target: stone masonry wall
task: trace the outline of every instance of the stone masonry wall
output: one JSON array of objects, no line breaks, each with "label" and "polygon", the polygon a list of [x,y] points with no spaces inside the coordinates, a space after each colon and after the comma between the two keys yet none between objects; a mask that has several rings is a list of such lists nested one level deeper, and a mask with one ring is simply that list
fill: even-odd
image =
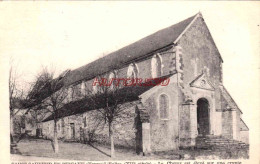
[{"label": "stone masonry wall", "polygon": [[[155,52],[149,56],[144,60],[142,60],[134,62],[137,66],[138,72],[137,76],[138,78],[142,78],[142,80],[145,80],[147,78],[151,78],[152,76],[152,71],[151,62],[153,55],[154,55],[158,54],[160,57],[162,65],[162,72],[161,76],[165,76],[170,74],[171,70],[173,70],[175,65],[172,64],[173,54],[174,56],[173,50],[174,48],[170,46],[170,47],[160,50],[162,51]],[[125,66],[115,71],[116,73],[116,78],[127,78],[128,65]],[[85,81],[84,82],[87,89],[85,90],[89,91],[93,91],[93,87],[92,85],[95,78],[93,78],[93,79]],[[109,73],[102,75],[108,79]],[[81,85],[81,83],[77,84],[80,85]]]},{"label": "stone masonry wall", "polygon": [[190,122],[191,122],[190,107],[189,105],[182,105],[182,107],[179,112],[180,114],[180,125],[179,123],[180,129],[180,135],[179,133],[180,139],[180,146],[183,147],[188,147],[192,144],[190,143],[191,141],[191,137],[190,133],[191,129]]},{"label": "stone masonry wall", "polygon": [[[153,55],[148,57],[144,60],[136,62],[135,63],[137,66],[139,72],[138,73],[138,78],[144,78],[142,79],[150,78],[152,77],[151,62]],[[170,73],[172,65],[171,66],[172,54],[173,48],[169,48],[168,50],[160,52],[160,53],[154,53],[154,55],[157,54],[159,54],[162,64],[162,76],[168,75]],[[127,66],[123,68],[118,70],[118,78],[126,78],[127,76],[127,74],[128,66]]]},{"label": "stone masonry wall", "polygon": [[[151,150],[153,151],[157,151],[174,150],[178,149],[179,144],[178,127],[179,115],[178,117],[179,96],[180,96],[178,87],[176,83],[171,83],[167,86],[158,88],[152,88],[155,90],[150,93],[148,97],[143,99],[143,103],[146,107],[149,112],[150,116],[150,125],[151,145]],[[164,119],[160,118],[160,114],[159,97],[162,93],[168,96],[169,100],[169,115],[167,119]]]},{"label": "stone masonry wall", "polygon": [[232,116],[232,111],[223,111],[222,114],[222,136],[226,137],[227,138],[232,139],[233,137],[233,132],[232,125],[233,121]]},{"label": "stone masonry wall", "polygon": [[[108,129],[108,125],[104,124],[103,120],[99,121],[98,112],[94,110],[90,111],[84,113],[70,116],[60,119],[57,123],[58,137],[59,139],[68,140],[72,139],[79,142],[86,142],[90,141],[97,142],[105,144],[110,144]],[[130,102],[132,103],[127,103],[122,106],[122,108],[125,108],[124,113],[124,119],[120,118],[115,120],[114,125],[114,137],[115,145],[118,146],[130,148],[135,148],[135,134],[136,130],[135,125],[135,115],[136,117],[135,110],[136,102]],[[48,121],[43,123],[43,134],[45,138],[49,139],[53,139],[54,123],[53,121]],[[71,133],[72,135],[70,124],[74,123],[75,129],[75,136],[73,139]],[[86,116],[86,124],[83,122]],[[64,122],[64,128],[63,126],[62,119]]]},{"label": "stone masonry wall", "polygon": [[[93,127],[96,127],[94,139],[98,142],[109,143],[108,130],[107,125],[102,125],[96,126],[97,122],[95,124],[90,118],[96,111],[91,111],[85,113],[74,116],[68,116],[62,119],[57,122],[58,130],[58,138],[66,140],[71,139],[79,141],[85,141],[91,139],[90,136],[93,135]],[[169,46],[166,49],[156,52],[144,60],[139,61],[135,62],[138,69],[138,73],[137,77],[142,79],[151,78],[152,76],[151,62],[152,58],[155,54],[159,55],[161,60],[162,66],[162,76],[168,75],[174,68],[175,65],[172,64],[173,54],[173,47]],[[177,140],[178,124],[176,121],[177,115],[176,113],[178,108],[174,106],[174,116],[172,120],[159,120],[157,119],[153,121],[154,125],[154,131],[150,134],[154,135],[154,139],[160,142],[160,134],[159,130],[165,130],[165,133],[169,133],[164,140],[161,140],[165,143],[157,148],[159,149],[167,147],[167,149],[172,148],[177,148]],[[117,121],[117,124],[115,126],[115,144],[120,146],[131,147],[131,148],[135,147],[136,142],[135,140],[136,136],[135,123],[134,116],[131,116],[131,120],[125,120]],[[43,135],[47,138],[53,138],[53,121],[43,122]],[[127,78],[128,65],[116,71],[116,78]],[[83,82],[87,91],[93,91],[93,86],[92,86],[94,79]],[[172,90],[171,96],[172,94],[171,100],[173,104],[177,103],[173,94],[177,91]],[[75,130],[75,136],[76,137],[72,138],[71,124],[74,124]],[[129,113],[135,112],[136,111],[132,108],[129,108]],[[87,119],[87,125],[85,128],[84,121],[85,116]],[[157,150],[156,146],[157,142],[155,142],[154,146]],[[105,77],[109,75],[109,73],[103,76]],[[170,92],[166,88],[165,92]],[[154,101],[157,101],[157,98],[154,98]],[[156,121],[160,121],[157,124]],[[172,136],[171,131],[173,134]],[[166,130],[169,129],[169,131]]]},{"label": "stone masonry wall", "polygon": [[221,109],[220,102],[220,93],[218,89],[222,76],[221,73],[221,58],[208,29],[203,19],[199,17],[181,38],[178,44],[182,47],[183,55],[184,70],[183,71],[184,75],[183,79],[184,87],[189,87],[189,85],[195,78],[201,74],[204,68],[208,69],[209,76],[210,80],[213,84],[215,89],[215,101],[216,109]]},{"label": "stone masonry wall", "polygon": [[239,140],[240,140],[240,117],[241,115],[239,110],[237,108],[236,113],[236,122],[235,122],[237,137],[234,139]]},{"label": "stone masonry wall", "polygon": [[[206,69],[208,70],[208,75],[215,89],[214,97],[212,96],[212,101],[215,101],[214,108],[209,109],[211,110],[221,109],[221,100],[220,93],[218,88],[222,81],[221,58],[212,38],[204,22],[203,18],[198,18],[180,39],[178,45],[182,48],[183,70],[183,88],[189,88],[189,84]],[[150,115],[150,123],[151,147],[152,151],[156,151],[178,149],[179,143],[179,119],[185,119],[188,121],[191,118],[186,118],[185,113],[179,117],[179,107],[183,102],[183,96],[177,83],[171,83],[165,87],[156,87],[152,88],[154,91],[150,93],[150,89],[145,99],[141,99]],[[96,142],[109,143],[108,130],[107,124],[99,124],[97,120],[93,120],[96,111],[90,111],[85,113],[73,116],[64,117],[64,126],[62,126],[62,119],[60,119],[58,123],[60,127],[58,131],[59,138],[64,139],[71,139],[71,124],[74,123],[75,127],[75,140],[90,140],[93,133]],[[114,126],[115,128],[115,145],[133,148],[135,147],[136,130],[135,119],[135,103],[129,104],[127,102],[126,107],[130,116],[128,119],[117,120]],[[159,54],[162,60],[162,76],[168,75],[173,70],[174,64],[172,60],[174,59],[173,47],[169,47],[167,50],[162,50]],[[138,78],[151,78],[151,57],[159,52],[153,52],[155,53],[143,60],[135,62],[138,69]],[[222,113],[222,127],[222,133],[232,138],[232,114],[227,111]],[[169,98],[169,117],[166,119],[161,119],[159,113],[159,96],[162,94],[166,94]],[[47,138],[51,138],[53,133],[53,121],[44,122],[43,133]],[[126,66],[116,71],[118,78],[126,78],[127,76],[128,64]],[[90,91],[92,89],[93,79],[85,82]],[[215,119],[212,114],[209,119]],[[83,123],[85,118],[87,118],[87,123]]]},{"label": "stone masonry wall", "polygon": [[[58,120],[57,124],[57,128],[58,138],[61,139],[65,140],[70,139],[80,140],[80,127],[83,127],[82,120],[82,115],[73,115],[71,116],[65,117]],[[52,120],[50,121],[44,122],[42,123],[43,133],[44,137],[48,139],[53,139],[54,129],[54,121]],[[75,128],[75,136],[76,137],[72,138],[72,134],[70,124],[74,124]],[[64,123],[61,122],[65,121],[64,122]]]},{"label": "stone masonry wall", "polygon": [[[209,97],[208,101],[214,101],[214,107],[210,105],[210,113],[211,133],[217,135],[222,135],[222,124],[216,124],[221,118],[221,114],[215,111],[218,109],[222,109],[221,103],[222,103],[221,99],[221,95],[219,87],[222,83],[222,60],[219,53],[217,48],[205,23],[203,18],[199,17],[185,33],[181,38],[178,43],[179,46],[182,47],[183,59],[183,82],[184,88],[189,88],[190,83],[197,77],[201,74],[203,70],[207,73],[207,75],[215,90],[213,96]],[[195,105],[198,102],[194,102]],[[227,126],[226,131],[227,133]]]},{"label": "stone masonry wall", "polygon": [[[116,146],[118,146],[130,148],[135,148],[135,131],[136,133],[135,120],[136,115],[135,113],[136,103],[138,102],[129,102],[131,103],[126,103],[121,107],[119,107],[124,109],[124,113],[122,117],[116,119],[113,125],[114,127],[114,141]],[[89,139],[88,133],[89,134],[94,132],[94,141],[96,141],[100,143],[103,143],[110,144],[109,136],[109,132],[108,123],[104,124],[104,120],[96,119],[101,117],[96,116],[101,114],[94,110],[83,114],[85,118],[86,116],[87,118],[87,126],[84,130],[87,135],[86,138]]]}]

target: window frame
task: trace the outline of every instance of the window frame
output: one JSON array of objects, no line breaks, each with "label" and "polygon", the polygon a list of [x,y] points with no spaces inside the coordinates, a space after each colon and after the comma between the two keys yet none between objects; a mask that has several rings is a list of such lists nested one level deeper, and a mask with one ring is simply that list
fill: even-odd
[{"label": "window frame", "polygon": [[[158,111],[160,120],[170,120],[170,100],[169,96],[165,93],[161,93],[158,98]],[[162,117],[161,114],[161,97],[164,96],[165,96],[167,101],[167,108],[165,112],[166,112],[165,115],[167,117]]]},{"label": "window frame", "polygon": [[[128,67],[127,74],[127,78],[131,78],[130,75],[131,77],[134,72],[134,78],[138,78],[139,71],[138,67],[136,63],[131,63]],[[132,68],[132,70],[129,69]]]},{"label": "window frame", "polygon": [[107,80],[108,78],[108,83],[110,83],[110,80],[113,79],[114,79],[109,87],[111,88],[109,89],[113,90],[115,87],[115,82],[116,84],[115,80],[117,77],[116,71],[111,71],[109,74]]},{"label": "window frame", "polygon": [[[162,59],[160,55],[161,54],[155,54],[151,59],[151,74],[152,78],[157,78],[162,76],[163,72],[162,67],[163,69]],[[159,63],[160,62],[160,68],[158,68],[159,66],[159,64],[156,63]],[[160,70],[160,74],[159,76],[158,70]]]}]

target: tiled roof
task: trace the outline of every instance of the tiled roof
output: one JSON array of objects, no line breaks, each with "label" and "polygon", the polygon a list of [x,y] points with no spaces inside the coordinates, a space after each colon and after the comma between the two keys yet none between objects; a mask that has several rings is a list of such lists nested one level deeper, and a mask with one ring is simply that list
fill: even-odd
[{"label": "tiled roof", "polygon": [[228,104],[231,109],[238,109],[242,114],[242,112],[231,96],[224,86],[221,86],[220,89],[222,95],[225,100]]},{"label": "tiled roof", "polygon": [[248,127],[242,119],[240,119],[240,130],[243,131],[249,131],[249,128]]},{"label": "tiled roof", "polygon": [[71,71],[68,74],[65,78],[65,85],[68,86],[76,82],[83,80],[83,79],[88,80],[93,78],[100,74],[102,74],[111,70],[120,68],[126,64],[155,51],[165,47],[173,44],[187,27],[193,20],[197,15],[197,14],[180,22],[176,24],[161,30],[129,45],[109,54],[106,56],[97,60],[86,65]]},{"label": "tiled roof", "polygon": [[[57,118],[59,118],[82,113],[95,109],[97,109],[104,108],[106,104],[106,100],[104,100],[104,97],[101,93],[100,95],[95,96],[95,98],[89,101],[88,98],[84,98],[80,100],[71,102],[72,103],[65,104],[62,108],[58,110]],[[117,100],[118,104],[139,100],[139,95],[140,95],[145,92],[154,87],[153,85],[147,85],[149,82],[145,83],[143,83],[143,86],[134,86],[124,87],[118,90],[117,89],[118,93],[116,95]],[[53,115],[50,115],[50,116],[43,120],[42,122],[47,122],[45,121],[53,120]],[[107,95],[105,97],[111,97],[111,103],[115,97],[112,94],[111,96]],[[172,75],[168,75],[163,77],[162,78],[162,79],[166,79]],[[94,103],[95,106],[93,106],[93,100],[95,100],[99,103]],[[154,82],[156,81],[151,81]]]},{"label": "tiled roof", "polygon": [[[60,109],[58,110],[57,114],[57,118],[60,118],[72,115],[79,114],[92,110],[94,110],[94,105],[96,110],[97,109],[104,108],[106,104],[106,102],[104,99],[103,95],[99,95],[94,98],[98,103],[93,103],[92,101],[94,100],[89,101],[88,98],[86,98],[76,101],[66,104]],[[119,103],[118,104],[135,101],[139,99],[139,95],[147,90],[152,87],[140,87],[136,88],[132,87],[125,87],[120,91],[122,95],[123,96],[117,96],[119,97],[117,101]],[[50,121],[48,120],[53,120],[53,115],[48,116],[43,122]],[[127,95],[124,94],[127,92]],[[111,97],[109,96],[107,96],[105,97]],[[111,96],[112,97],[113,100],[113,96]]]},{"label": "tiled roof", "polygon": [[[182,34],[185,30],[191,23],[200,13],[197,14],[178,23],[164,29],[160,30],[155,33],[148,36],[140,40],[118,50],[109,54],[106,56],[97,60],[86,65],[70,71],[66,71],[66,75],[59,81],[63,86],[68,86],[78,83],[83,80],[89,80],[94,78],[99,75],[103,74],[112,70],[121,68],[125,65],[137,60],[138,59],[145,57],[152,54],[151,53],[157,50],[159,50],[173,44],[177,40],[179,39]],[[38,101],[47,98],[51,93],[44,93],[49,90],[46,86],[39,95],[34,96],[35,102],[31,102],[28,106],[30,107],[36,105]]]}]

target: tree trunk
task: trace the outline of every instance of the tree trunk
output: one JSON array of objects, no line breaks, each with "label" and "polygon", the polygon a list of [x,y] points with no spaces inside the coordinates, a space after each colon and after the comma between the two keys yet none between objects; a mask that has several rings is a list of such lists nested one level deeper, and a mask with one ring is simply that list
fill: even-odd
[{"label": "tree trunk", "polygon": [[10,131],[11,143],[15,142],[13,139],[13,138],[14,134],[13,136],[14,132],[14,127],[13,122],[13,118],[11,115],[10,120]]},{"label": "tree trunk", "polygon": [[53,143],[54,153],[58,153],[59,151],[58,141],[57,130],[57,120],[54,120],[54,136]]},{"label": "tree trunk", "polygon": [[114,133],[113,124],[111,123],[109,123],[109,133],[111,145],[111,158],[114,158],[115,157],[114,142]]}]

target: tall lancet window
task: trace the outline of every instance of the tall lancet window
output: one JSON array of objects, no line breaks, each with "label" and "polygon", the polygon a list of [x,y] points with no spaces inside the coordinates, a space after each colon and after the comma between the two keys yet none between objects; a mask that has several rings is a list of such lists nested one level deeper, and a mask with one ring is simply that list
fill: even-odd
[{"label": "tall lancet window", "polygon": [[168,118],[169,114],[169,99],[167,95],[163,94],[161,96],[160,94],[159,101],[159,107],[160,115],[160,119],[168,119],[169,117]]},{"label": "tall lancet window", "polygon": [[98,87],[99,84],[94,84],[93,87],[93,94],[94,94],[98,93],[98,89],[99,85]]},{"label": "tall lancet window", "polygon": [[101,89],[102,85],[101,87],[102,84],[101,77],[99,77],[99,76],[95,78],[92,84],[93,90],[93,94],[95,94],[100,93]]},{"label": "tall lancet window", "polygon": [[68,88],[68,99],[69,101],[73,101],[73,95],[74,97],[73,93],[73,89],[72,86]]},{"label": "tall lancet window", "polygon": [[127,73],[127,78],[137,78],[138,74],[138,70],[137,65],[132,63],[132,64],[129,65]]},{"label": "tall lancet window", "polygon": [[84,96],[86,91],[86,84],[83,80],[81,83],[81,87],[80,85],[81,89],[80,87],[81,93],[81,95]]},{"label": "tall lancet window", "polygon": [[[112,72],[109,74],[109,77],[108,77],[108,82],[106,82],[110,84],[110,89],[113,89],[115,86],[114,86],[116,84],[116,79],[115,79],[116,78],[116,75],[115,72]],[[110,83],[111,83],[111,84]]]},{"label": "tall lancet window", "polygon": [[160,77],[162,73],[162,63],[161,59],[159,55],[154,55],[154,56],[151,61],[151,69],[152,77],[155,78]]}]

